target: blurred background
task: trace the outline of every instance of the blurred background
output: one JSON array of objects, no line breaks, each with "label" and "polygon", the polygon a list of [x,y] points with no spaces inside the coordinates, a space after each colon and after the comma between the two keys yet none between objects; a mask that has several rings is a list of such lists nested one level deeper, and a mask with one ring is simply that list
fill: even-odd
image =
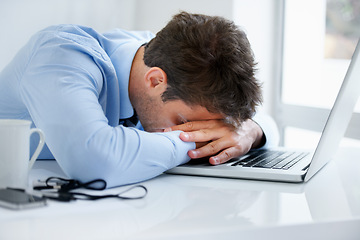
[{"label": "blurred background", "polygon": [[[182,10],[191,12],[212,15],[219,15],[232,20],[246,32],[253,49],[258,66],[257,78],[263,83],[264,103],[261,109],[274,118],[279,126],[281,137],[281,144],[290,147],[315,147],[346,71],[360,34],[360,0],[354,0],[163,0],[6,0],[0,0],[0,72],[16,53],[28,40],[32,34],[50,25],[64,23],[78,24],[92,27],[101,33],[118,27],[130,30],[149,30],[155,33],[165,26],[172,16]],[[360,102],[359,100],[342,145],[360,147]]]}]

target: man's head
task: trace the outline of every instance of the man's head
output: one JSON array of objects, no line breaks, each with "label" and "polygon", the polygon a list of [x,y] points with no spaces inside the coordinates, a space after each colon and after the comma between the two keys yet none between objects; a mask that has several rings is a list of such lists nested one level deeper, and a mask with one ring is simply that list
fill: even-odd
[{"label": "man's head", "polygon": [[262,99],[260,86],[254,76],[255,66],[253,54],[246,36],[234,23],[223,18],[182,12],[174,17],[145,47],[144,60],[145,65],[150,68],[157,67],[162,70],[167,81],[166,87],[162,93],[162,102],[178,100],[183,101],[186,105],[195,107],[199,106],[203,107],[211,113],[224,116],[233,123],[238,124],[254,115],[256,106],[260,104]]}]

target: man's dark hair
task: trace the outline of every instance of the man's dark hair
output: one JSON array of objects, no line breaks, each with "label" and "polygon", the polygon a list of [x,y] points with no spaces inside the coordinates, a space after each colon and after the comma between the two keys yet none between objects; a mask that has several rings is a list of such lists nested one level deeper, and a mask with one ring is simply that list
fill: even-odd
[{"label": "man's dark hair", "polygon": [[168,86],[162,97],[162,101],[175,100],[181,100],[190,105],[199,105],[205,107],[209,112],[222,114],[233,123],[239,124],[243,121],[253,116],[257,106],[262,102],[261,88],[254,76],[256,63],[248,40],[245,33],[238,28],[233,22],[217,16],[211,16],[181,12],[173,17],[171,21],[145,46],[144,61],[148,67],[158,67],[166,72],[168,80]]}]

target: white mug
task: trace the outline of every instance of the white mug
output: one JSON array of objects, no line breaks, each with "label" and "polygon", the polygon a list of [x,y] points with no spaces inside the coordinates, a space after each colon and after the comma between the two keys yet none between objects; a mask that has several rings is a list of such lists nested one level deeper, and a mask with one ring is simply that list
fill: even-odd
[{"label": "white mug", "polygon": [[[8,187],[26,189],[28,186],[28,174],[44,145],[45,141],[43,132],[39,129],[35,128],[30,128],[31,122],[27,120],[5,119],[0,119],[0,188],[4,188]],[[29,162],[30,148],[30,135],[34,133],[38,133],[40,137],[38,145]]]}]

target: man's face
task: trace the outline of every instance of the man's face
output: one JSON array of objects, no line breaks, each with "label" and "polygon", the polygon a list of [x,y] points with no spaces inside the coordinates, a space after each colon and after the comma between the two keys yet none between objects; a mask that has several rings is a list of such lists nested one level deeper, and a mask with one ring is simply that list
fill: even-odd
[{"label": "man's face", "polygon": [[145,131],[152,132],[163,132],[165,128],[171,127],[177,125],[190,121],[194,121],[216,119],[223,119],[223,115],[211,113],[205,108],[200,106],[189,106],[184,102],[180,100],[175,100],[163,102],[161,99],[161,96],[153,97],[146,94],[141,94],[138,98],[134,106],[137,113],[140,121]]},{"label": "man's face", "polygon": [[131,70],[129,85],[129,96],[132,105],[135,109],[139,119],[145,131],[152,132],[162,132],[167,128],[190,121],[210,120],[219,119],[223,119],[223,115],[211,113],[205,108],[200,106],[187,105],[184,101],[178,100],[174,100],[163,102],[161,97],[163,93],[167,88],[167,75],[161,68],[155,67],[146,67],[143,61],[143,53],[144,49],[142,46],[135,56]]}]

